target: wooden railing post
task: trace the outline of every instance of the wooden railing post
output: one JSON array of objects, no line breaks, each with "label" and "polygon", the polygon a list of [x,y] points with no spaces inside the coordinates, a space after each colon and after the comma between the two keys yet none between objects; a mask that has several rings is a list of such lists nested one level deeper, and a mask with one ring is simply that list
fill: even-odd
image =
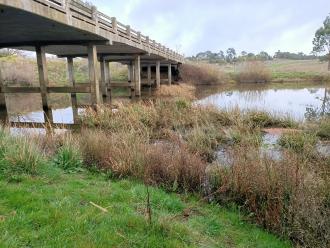
[{"label": "wooden railing post", "polygon": [[138,43],[139,42],[141,45],[142,41],[141,36],[141,32],[137,32]]},{"label": "wooden railing post", "polygon": [[113,28],[114,33],[118,33],[118,28],[117,19],[114,17],[112,17],[111,20],[112,26],[112,30]]},{"label": "wooden railing post", "polygon": [[52,111],[49,105],[48,100],[48,95],[47,88],[49,84],[48,76],[48,72],[47,68],[46,59],[45,47],[39,46],[37,46],[36,49],[37,61],[39,78],[40,88],[42,101],[42,105],[43,109],[45,122],[47,127],[50,128],[51,123],[53,123],[53,120]]},{"label": "wooden railing post", "polygon": [[97,33],[98,35],[99,31],[99,24],[98,15],[98,11],[96,6],[92,6],[91,11],[92,20],[95,21],[95,33]]},{"label": "wooden railing post", "polygon": [[131,29],[130,25],[127,25],[126,28],[126,33],[128,37],[129,40],[131,40]]},{"label": "wooden railing post", "polygon": [[97,69],[97,49],[95,45],[91,44],[89,44],[88,47],[88,62],[89,74],[89,78],[91,89],[91,96],[92,106],[95,108],[93,109],[97,109],[97,107],[100,103],[99,83]]},{"label": "wooden railing post", "polygon": [[70,25],[72,25],[72,16],[70,7],[71,5],[71,1],[73,0],[64,0],[63,4],[65,5],[63,6],[66,12],[67,22]]}]

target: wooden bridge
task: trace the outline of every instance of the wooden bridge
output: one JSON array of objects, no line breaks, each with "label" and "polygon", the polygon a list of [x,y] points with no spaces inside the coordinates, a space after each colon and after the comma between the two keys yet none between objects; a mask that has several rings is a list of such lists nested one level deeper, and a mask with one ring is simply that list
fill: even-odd
[{"label": "wooden bridge", "polygon": [[[72,103],[76,104],[76,93],[91,93],[91,104],[95,106],[103,102],[109,102],[111,98],[111,89],[115,87],[129,87],[132,91],[132,96],[141,96],[141,71],[143,67],[147,72],[147,82],[150,86],[155,81],[155,87],[159,87],[161,82],[160,75],[160,67],[166,65],[169,85],[172,81],[172,67],[184,62],[183,56],[133,29],[128,25],[121,24],[115,17],[110,17],[98,11],[96,7],[85,3],[79,0],[0,0],[0,48],[12,48],[36,52],[40,87],[14,87],[4,86],[0,76],[0,94],[11,93],[41,93],[42,103],[45,114],[45,119],[51,118],[51,112],[48,102],[48,93],[71,93]],[[46,54],[51,54],[63,58],[67,58],[68,72],[68,79],[71,86],[65,87],[49,87],[48,83],[47,60]],[[88,58],[89,86],[75,85],[73,60],[78,57]],[[109,62],[118,62],[128,65],[128,82],[123,84],[110,81],[110,73]],[[100,83],[97,63],[100,63]],[[154,75],[151,71],[151,67],[156,67]]]}]

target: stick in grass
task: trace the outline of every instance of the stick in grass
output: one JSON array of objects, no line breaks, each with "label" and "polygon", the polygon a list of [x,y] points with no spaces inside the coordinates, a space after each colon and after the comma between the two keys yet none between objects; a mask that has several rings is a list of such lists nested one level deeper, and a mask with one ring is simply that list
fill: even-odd
[{"label": "stick in grass", "polygon": [[108,210],[92,202],[89,203],[103,212],[106,213],[108,213]]}]

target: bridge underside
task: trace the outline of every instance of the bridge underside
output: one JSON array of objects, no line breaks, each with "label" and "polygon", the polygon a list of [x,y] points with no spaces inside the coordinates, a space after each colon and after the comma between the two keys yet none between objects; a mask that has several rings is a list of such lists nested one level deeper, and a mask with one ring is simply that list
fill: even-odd
[{"label": "bridge underside", "polygon": [[[172,65],[177,65],[184,60],[181,55],[167,48],[125,25],[116,21],[116,18],[111,18],[78,0],[0,0],[0,48],[11,48],[36,52],[40,87],[7,87],[1,77],[1,67],[0,71],[0,98],[9,93],[41,93],[45,121],[52,122],[52,115],[49,103],[49,93],[71,93],[72,106],[74,110],[74,116],[78,114],[76,93],[88,93],[91,97],[91,105],[96,107],[101,103],[110,103],[112,89],[119,87],[129,89],[131,98],[140,97],[143,83],[150,87],[154,86],[159,89],[161,82],[161,72],[167,72],[166,84],[171,84],[174,70]],[[60,87],[49,87],[46,53],[67,59],[68,79],[70,86]],[[88,58],[88,73],[89,83],[84,85],[77,85],[74,76],[74,64],[72,60],[77,57]],[[118,62],[128,65],[128,82],[115,82],[111,80],[110,62]],[[146,75],[146,80],[141,78]]]},{"label": "bridge underside", "polygon": [[[157,55],[127,44],[107,39],[94,33],[85,31],[41,16],[36,15],[33,13],[0,4],[0,48],[12,48],[29,51],[35,51],[35,46],[45,46],[45,53],[55,55],[62,57],[88,57],[88,51],[87,44],[91,43],[96,45],[97,53],[99,58],[103,57],[107,60],[125,63],[129,63],[139,54],[142,62],[148,63],[152,61],[165,60],[164,57]],[[177,63],[174,61],[168,60],[168,62]]]}]

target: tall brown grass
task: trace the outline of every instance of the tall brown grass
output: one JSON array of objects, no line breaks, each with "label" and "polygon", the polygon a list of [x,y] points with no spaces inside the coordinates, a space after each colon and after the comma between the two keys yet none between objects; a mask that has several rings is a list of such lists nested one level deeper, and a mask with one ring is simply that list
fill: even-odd
[{"label": "tall brown grass", "polygon": [[237,81],[240,83],[263,83],[267,82],[271,80],[271,73],[269,69],[263,62],[257,61],[248,61],[239,65],[237,75]]},{"label": "tall brown grass", "polygon": [[227,75],[223,72],[216,65],[206,64],[183,64],[180,68],[180,74],[183,81],[183,82],[192,84],[197,85],[211,85],[224,83],[228,81],[229,79]]}]

